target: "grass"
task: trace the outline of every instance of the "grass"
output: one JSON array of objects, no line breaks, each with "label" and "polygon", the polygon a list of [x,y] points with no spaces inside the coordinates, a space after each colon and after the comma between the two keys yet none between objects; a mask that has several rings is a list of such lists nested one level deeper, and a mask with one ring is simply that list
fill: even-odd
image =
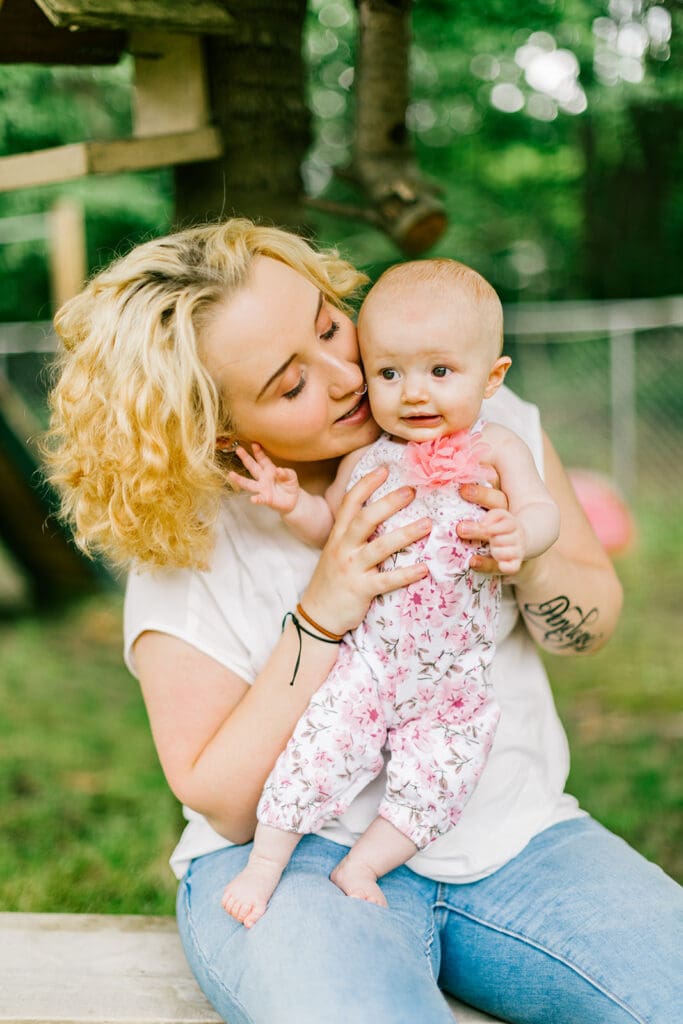
[{"label": "grass", "polygon": [[181,827],[180,812],[165,783],[155,755],[138,686],[120,663],[120,596],[108,594],[50,619],[23,618],[0,625],[0,699],[3,709],[0,724],[0,904],[1,910],[171,913],[175,886],[166,861]]},{"label": "grass", "polygon": [[[120,632],[121,596],[109,593],[52,616],[6,615],[0,622],[0,910],[172,913],[175,885],[166,862],[182,826],[179,808],[168,790],[157,761],[137,684],[122,666]],[[680,582],[683,558],[683,527],[675,514],[654,506],[641,508],[639,545],[617,564],[626,588],[626,607],[618,632],[605,650],[592,658],[547,659],[560,711],[570,737],[573,759],[569,788],[594,815],[679,880],[683,880],[683,785],[678,754],[683,733],[683,706],[680,693],[681,655]]]},{"label": "grass", "polygon": [[594,816],[664,868],[679,881],[683,882],[683,776],[680,753],[683,736],[683,698],[681,690],[681,671],[683,667],[683,633],[681,615],[683,564],[683,523],[670,497],[665,506],[642,504],[638,511],[638,541],[634,551],[616,561],[625,592],[625,607],[617,631],[605,649],[591,658],[546,659],[558,706],[569,736],[572,753],[572,767],[568,787]]}]

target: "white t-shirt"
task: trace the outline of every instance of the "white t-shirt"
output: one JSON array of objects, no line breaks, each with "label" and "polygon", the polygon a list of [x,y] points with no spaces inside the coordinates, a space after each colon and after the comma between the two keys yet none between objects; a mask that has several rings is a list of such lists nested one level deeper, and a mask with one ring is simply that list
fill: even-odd
[{"label": "white t-shirt", "polygon": [[[181,638],[251,683],[264,665],[279,636],[283,614],[294,608],[314,569],[319,552],[296,539],[271,509],[251,504],[246,494],[225,497],[218,522],[213,567],[207,571],[185,570],[131,572],[128,582],[124,618],[125,662],[135,676],[132,646],[142,631],[155,630]],[[504,586],[496,650],[491,675],[502,714],[489,759],[478,785],[457,826],[410,860],[409,866],[421,874],[442,882],[471,882],[489,874],[520,852],[534,835],[553,824],[582,814],[575,799],[563,792],[570,762],[566,737],[556,712],[544,667],[519,615],[512,587]],[[538,410],[503,387],[483,406],[482,417],[512,428],[528,445],[542,474],[542,440]],[[177,877],[182,877],[192,859],[232,844],[216,833],[202,816],[184,807],[188,823],[170,860]],[[333,821],[319,834],[350,846],[374,818],[384,785],[383,774],[357,797],[342,818]]]}]

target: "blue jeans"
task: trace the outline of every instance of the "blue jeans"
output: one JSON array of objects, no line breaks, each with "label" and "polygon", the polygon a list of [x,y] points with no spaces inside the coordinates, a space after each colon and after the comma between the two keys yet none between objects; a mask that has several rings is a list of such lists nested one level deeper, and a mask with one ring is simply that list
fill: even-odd
[{"label": "blue jeans", "polygon": [[219,898],[226,883],[244,866],[252,844],[234,847],[195,859],[181,883],[177,903],[178,925],[187,957],[201,987],[220,1015],[235,1024],[454,1024],[439,987],[478,1008],[517,1024],[668,1024],[683,1019],[683,890],[659,869],[588,817],[559,824],[538,835],[513,861],[482,881],[461,885],[436,883],[401,866],[380,881],[389,909],[345,897],[327,878],[346,848],[315,836],[306,836],[299,845],[263,918],[249,931],[223,912]]}]

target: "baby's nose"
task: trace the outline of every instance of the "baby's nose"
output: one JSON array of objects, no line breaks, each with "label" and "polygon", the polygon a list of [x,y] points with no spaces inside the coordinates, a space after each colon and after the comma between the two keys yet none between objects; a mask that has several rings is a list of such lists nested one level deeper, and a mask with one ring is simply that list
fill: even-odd
[{"label": "baby's nose", "polygon": [[411,403],[425,401],[428,396],[425,388],[419,380],[410,378],[404,379],[403,396],[404,401]]}]

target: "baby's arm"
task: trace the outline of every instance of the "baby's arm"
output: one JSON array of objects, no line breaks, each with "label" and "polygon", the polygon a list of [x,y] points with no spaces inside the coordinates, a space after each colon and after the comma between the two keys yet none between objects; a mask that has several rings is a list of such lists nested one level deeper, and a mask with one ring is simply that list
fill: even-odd
[{"label": "baby's arm", "polygon": [[560,518],[559,510],[539,476],[529,448],[515,433],[500,425],[489,423],[483,429],[483,438],[492,448],[491,462],[499,475],[501,488],[508,497],[509,511],[498,509],[488,511],[481,521],[488,534],[491,556],[496,559],[501,573],[508,575],[518,572],[523,561],[539,555],[554,543],[559,533]]},{"label": "baby's arm", "polygon": [[293,534],[306,543],[319,548],[323,547],[331,531],[337,509],[343,497],[353,466],[360,456],[362,450],[350,454],[341,461],[334,481],[324,496],[311,494],[299,486],[297,474],[293,469],[276,466],[257,443],[252,443],[252,456],[242,447],[235,448],[236,453],[251,476],[246,477],[233,471],[227,475],[232,486],[251,492],[251,500],[256,504],[265,504],[279,512],[283,520]]}]

